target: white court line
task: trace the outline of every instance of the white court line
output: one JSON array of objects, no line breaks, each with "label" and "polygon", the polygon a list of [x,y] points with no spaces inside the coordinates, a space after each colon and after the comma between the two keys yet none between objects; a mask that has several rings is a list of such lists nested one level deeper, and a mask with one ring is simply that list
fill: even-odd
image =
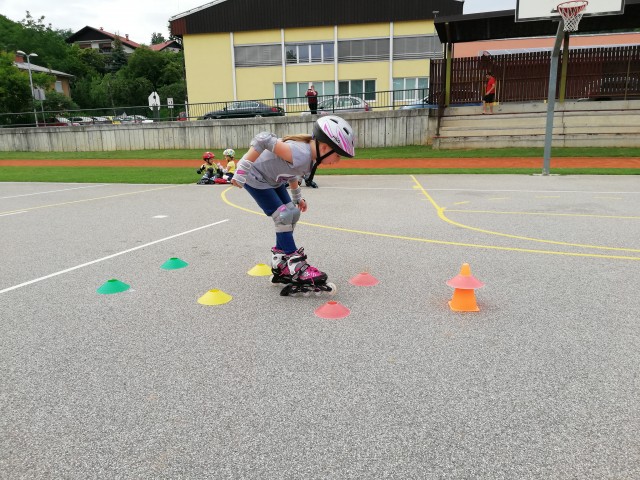
[{"label": "white court line", "polygon": [[0,197],[0,200],[5,199],[15,198],[36,195],[61,192],[66,191],[89,188],[100,187],[108,185],[109,184],[97,184],[99,185],[84,186],[80,187],[76,187],[64,189],[47,191],[42,192],[38,192],[27,194],[16,195],[12,196]]},{"label": "white court line", "polygon": [[0,294],[4,293],[38,282],[60,275],[94,264],[122,255],[165,241],[204,229],[213,226],[229,221],[228,218],[217,222],[199,227],[151,242],[104,257],[60,271],[10,287],[0,290]]},{"label": "white court line", "polygon": [[16,211],[18,212],[1,213],[0,212],[0,217],[2,216],[17,215],[15,214],[28,213],[25,211]]}]

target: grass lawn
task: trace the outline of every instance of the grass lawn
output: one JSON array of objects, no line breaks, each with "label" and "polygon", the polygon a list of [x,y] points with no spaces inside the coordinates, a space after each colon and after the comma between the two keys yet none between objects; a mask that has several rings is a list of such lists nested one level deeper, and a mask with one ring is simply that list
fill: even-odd
[{"label": "grass lawn", "polygon": [[[38,160],[95,159],[201,159],[203,150],[139,150],[135,151],[89,152],[0,152],[0,160],[33,160],[33,167],[0,167],[0,182],[15,181],[89,183],[151,183],[182,184],[195,183],[201,177],[191,168],[124,167],[38,167]],[[528,174],[540,173],[542,166],[543,148],[478,149],[470,150],[436,150],[426,146],[407,146],[357,150],[357,159],[383,160],[393,158],[475,158],[538,157],[542,160],[540,168],[473,168],[469,169],[431,168],[381,169],[351,168],[334,169],[324,168],[318,171],[318,175],[377,175],[400,174]],[[552,157],[640,157],[640,148],[558,148],[552,150]],[[586,168],[552,169],[552,173],[563,175],[589,174],[596,175],[640,175],[640,169]],[[217,158],[223,158],[222,150],[212,149]],[[241,157],[246,150],[236,150],[237,158]]]},{"label": "grass lawn", "polygon": [[[417,158],[493,158],[516,157],[543,157],[543,148],[470,149],[466,150],[435,150],[429,146],[406,146],[402,147],[364,148],[356,150],[357,158],[362,159]],[[0,160],[7,159],[30,159],[37,160],[74,159],[201,159],[204,150],[200,149],[196,150],[147,150],[84,152],[10,152],[0,151]],[[640,148],[553,148],[551,157],[605,157],[640,158]],[[217,158],[223,159],[222,149],[211,149]],[[240,158],[247,149],[236,149],[236,157]]]}]

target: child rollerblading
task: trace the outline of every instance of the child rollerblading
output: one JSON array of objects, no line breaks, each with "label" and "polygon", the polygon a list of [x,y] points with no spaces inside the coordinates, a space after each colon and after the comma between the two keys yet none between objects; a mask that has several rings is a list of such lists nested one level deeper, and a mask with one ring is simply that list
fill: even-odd
[{"label": "child rollerblading", "polygon": [[[302,196],[299,179],[316,169],[320,163],[331,164],[338,162],[341,156],[352,158],[355,154],[353,130],[348,122],[337,116],[323,116],[314,123],[312,135],[301,134],[278,138],[274,133],[262,132],[252,140],[249,150],[237,164],[235,174],[231,182],[234,186],[246,189],[266,215],[274,220],[276,235],[276,244],[272,251],[272,283],[285,285],[281,292],[283,296],[299,293],[303,294],[329,292],[335,292],[335,286],[327,281],[327,275],[308,263],[303,249],[296,246],[293,235],[294,228],[301,214],[307,210],[307,202]],[[289,183],[290,191],[286,188],[285,183]]]}]

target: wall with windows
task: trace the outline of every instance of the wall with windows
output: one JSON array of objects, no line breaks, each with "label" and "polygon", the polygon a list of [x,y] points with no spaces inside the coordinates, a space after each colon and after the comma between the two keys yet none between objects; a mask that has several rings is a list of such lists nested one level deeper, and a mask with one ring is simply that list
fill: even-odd
[{"label": "wall with windows", "polygon": [[321,27],[232,33],[184,35],[188,93],[190,103],[269,98],[290,98],[289,102],[306,103],[304,95],[310,83],[314,84],[320,95],[348,94],[362,97],[375,107],[375,91],[417,89],[414,96],[418,98],[422,89],[428,88],[429,58],[442,58],[442,46],[435,35],[432,20],[421,21]]}]

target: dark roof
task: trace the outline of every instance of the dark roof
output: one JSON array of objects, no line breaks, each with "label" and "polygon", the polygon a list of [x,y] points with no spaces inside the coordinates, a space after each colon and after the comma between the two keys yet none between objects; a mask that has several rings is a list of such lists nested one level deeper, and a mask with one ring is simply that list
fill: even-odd
[{"label": "dark roof", "polygon": [[66,43],[72,43],[84,41],[113,40],[118,37],[122,43],[134,49],[138,48],[142,45],[130,40],[124,36],[114,34],[106,31],[101,28],[99,29],[90,26],[86,26],[76,32],[66,39]]},{"label": "dark roof", "polygon": [[[549,20],[541,20],[521,22],[515,22],[515,10],[506,10],[502,11],[462,15],[458,14],[445,17],[439,15],[435,21],[435,27],[441,43],[453,43],[512,38],[546,36],[555,36],[558,28],[557,22]],[[629,31],[640,27],[640,0],[626,0],[624,15],[592,16],[583,18],[580,23],[578,33],[598,33],[616,31]]]},{"label": "dark roof", "polygon": [[462,14],[463,2],[455,0],[327,0],[304,3],[299,0],[218,0],[175,16],[169,19],[172,34],[178,36],[189,34],[231,32],[334,25],[363,24],[382,22],[433,19],[435,10],[438,16]]}]

